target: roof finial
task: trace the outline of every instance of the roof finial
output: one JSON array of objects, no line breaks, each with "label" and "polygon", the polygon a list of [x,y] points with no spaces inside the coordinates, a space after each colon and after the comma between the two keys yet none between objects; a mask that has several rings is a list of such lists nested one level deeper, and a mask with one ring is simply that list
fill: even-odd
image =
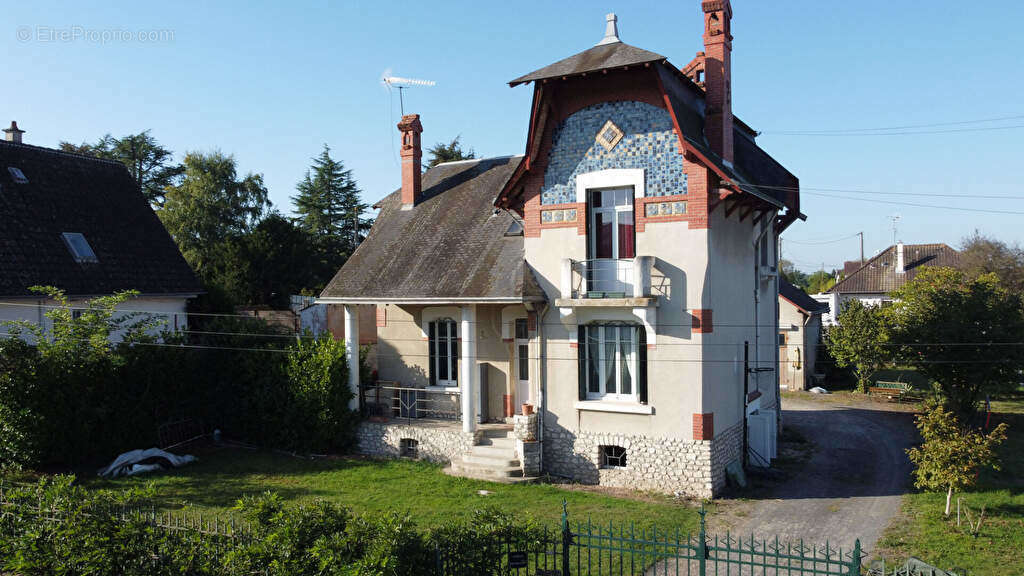
[{"label": "roof finial", "polygon": [[596,45],[602,45],[621,42],[618,36],[617,25],[617,16],[613,13],[606,14],[606,26],[605,37]]}]

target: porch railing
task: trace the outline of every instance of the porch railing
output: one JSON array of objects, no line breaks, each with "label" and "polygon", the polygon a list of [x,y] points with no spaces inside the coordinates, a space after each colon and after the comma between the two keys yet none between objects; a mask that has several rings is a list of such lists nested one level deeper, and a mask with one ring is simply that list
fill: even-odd
[{"label": "porch railing", "polygon": [[360,406],[364,418],[373,419],[403,419],[410,421],[423,419],[444,420],[461,420],[461,394],[458,388],[444,389],[403,386],[396,382],[386,381],[378,381],[373,383],[363,385],[360,389]]}]

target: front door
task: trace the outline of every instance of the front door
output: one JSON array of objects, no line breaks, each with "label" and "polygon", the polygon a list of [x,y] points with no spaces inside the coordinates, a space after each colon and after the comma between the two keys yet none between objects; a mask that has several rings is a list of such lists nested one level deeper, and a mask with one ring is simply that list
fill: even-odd
[{"label": "front door", "polygon": [[516,402],[515,413],[522,414],[522,403],[531,403],[529,376],[529,341],[527,319],[516,319],[515,324],[515,356],[514,379],[516,386]]}]

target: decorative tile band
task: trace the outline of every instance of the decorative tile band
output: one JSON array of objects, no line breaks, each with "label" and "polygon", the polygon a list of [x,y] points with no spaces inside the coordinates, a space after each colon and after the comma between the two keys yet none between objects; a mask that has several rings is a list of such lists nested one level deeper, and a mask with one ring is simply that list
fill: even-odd
[{"label": "decorative tile band", "polygon": [[672,202],[650,202],[646,203],[646,216],[649,218],[657,218],[661,217],[682,215],[686,214],[687,203],[684,201],[674,201]]},{"label": "decorative tile band", "polygon": [[550,224],[566,222],[576,222],[577,218],[577,210],[576,208],[569,209],[541,210],[541,224]]}]

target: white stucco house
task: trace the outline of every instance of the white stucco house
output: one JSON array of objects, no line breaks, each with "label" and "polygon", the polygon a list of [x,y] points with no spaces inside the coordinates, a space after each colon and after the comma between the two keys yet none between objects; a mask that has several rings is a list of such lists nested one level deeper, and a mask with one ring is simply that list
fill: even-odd
[{"label": "white stucco house", "polygon": [[818,348],[822,341],[822,316],[829,311],[828,305],[817,301],[801,289],[780,277],[779,283],[779,375],[781,388],[788,390],[806,390],[818,385],[816,381]]},{"label": "white stucco house", "polygon": [[421,173],[421,118],[414,114],[401,120],[402,187],[378,203],[380,214],[367,238],[322,293],[319,301],[347,308],[347,335],[358,333],[356,305],[377,305],[377,381],[361,382],[351,374],[366,420],[359,429],[360,449],[369,454],[418,457],[451,462],[453,473],[491,478],[532,476],[543,472],[589,483],[709,496],[725,487],[727,465],[770,464],[778,415],[778,331],[777,236],[800,217],[797,179],[756,144],[756,132],[732,115],[730,2],[722,0],[704,2],[703,52],[681,69],[662,56],[620,41],[614,15],[607,17],[605,37],[595,46],[511,81],[511,86],[534,85],[524,154],[443,164]]},{"label": "white stucco house", "polygon": [[847,301],[856,299],[869,306],[884,306],[893,301],[889,293],[915,278],[919,270],[927,266],[959,267],[959,252],[944,243],[924,244],[905,244],[898,242],[882,251],[859,266],[852,266],[850,272],[828,292],[812,295],[814,299],[828,306],[830,311],[823,313],[823,324],[827,326],[836,325],[836,318]]},{"label": "white stucco house", "polygon": [[30,289],[34,286],[52,286],[63,290],[73,305],[121,290],[138,290],[141,296],[121,304],[121,310],[145,312],[163,322],[161,329],[184,329],[187,322],[186,303],[202,291],[198,280],[123,164],[23,143],[22,131],[12,122],[0,144],[0,321],[27,320],[49,328],[50,321],[45,315],[56,303]]}]

